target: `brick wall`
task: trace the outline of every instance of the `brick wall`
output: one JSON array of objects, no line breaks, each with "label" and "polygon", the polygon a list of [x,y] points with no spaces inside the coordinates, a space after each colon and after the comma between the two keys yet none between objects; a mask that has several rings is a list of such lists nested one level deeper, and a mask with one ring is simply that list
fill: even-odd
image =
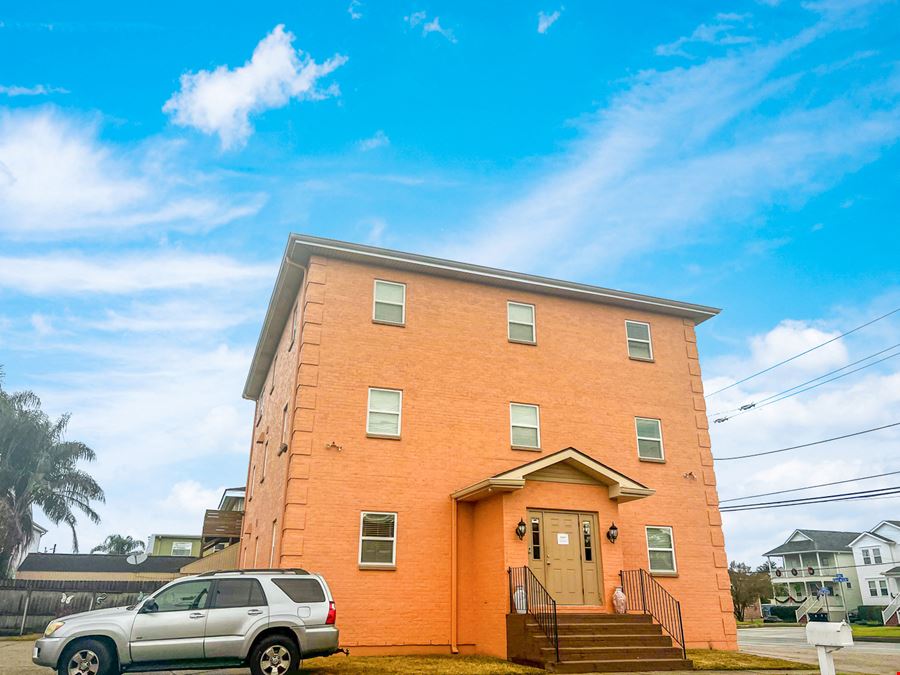
[{"label": "brick wall", "polygon": [[[680,576],[660,580],[684,604],[687,639],[691,645],[734,648],[735,635],[693,327],[680,318],[313,256],[301,298],[299,353],[287,351],[283,335],[278,367],[293,366],[297,388],[290,453],[270,463],[266,481],[247,504],[244,562],[261,532],[267,545],[272,518],[279,518],[285,533],[277,555],[281,566],[300,566],[324,572],[335,596],[344,645],[358,647],[390,646],[391,651],[446,649],[450,639],[450,493],[541,456],[509,448],[509,401],[540,404],[543,455],[571,445],[657,491],[655,496],[619,507],[620,539],[613,552],[604,551],[604,595],[608,598],[619,567],[647,567],[644,525],[672,525]],[[478,611],[484,601],[506,611],[505,565],[524,558],[524,546],[511,532],[526,507],[554,508],[554,504],[528,502],[529,484],[499,516],[489,504],[463,507],[460,512],[460,643],[482,642],[478,651],[500,651],[494,619]],[[398,512],[396,571],[358,569],[359,515],[362,510]],[[401,440],[367,438],[365,427],[368,386],[404,390]],[[407,321],[404,327],[374,324],[371,319],[373,278],[407,283]],[[514,344],[507,341],[506,302],[511,299],[536,305],[537,346]],[[647,463],[637,459],[634,416],[661,418],[666,463]],[[627,318],[651,323],[655,362],[647,363],[628,359],[624,323]],[[544,483],[561,491],[547,498],[561,504],[579,486]],[[596,505],[601,533],[608,527],[609,499]],[[493,545],[490,522],[503,521]],[[291,377],[277,374],[276,394]]]}]

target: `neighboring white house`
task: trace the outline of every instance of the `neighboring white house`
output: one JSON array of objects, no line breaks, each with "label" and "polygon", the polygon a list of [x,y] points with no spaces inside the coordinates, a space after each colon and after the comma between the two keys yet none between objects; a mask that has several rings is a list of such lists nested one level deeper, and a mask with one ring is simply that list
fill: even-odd
[{"label": "neighboring white house", "polygon": [[862,604],[877,606],[883,609],[883,618],[886,624],[897,624],[898,596],[900,596],[900,521],[892,520],[880,521],[873,529],[859,535],[850,543],[858,576],[862,589]]},{"label": "neighboring white house", "polygon": [[14,559],[12,569],[14,570],[18,569],[18,567],[30,553],[36,553],[40,552],[41,540],[44,535],[49,531],[36,523],[32,522],[32,539],[29,547],[21,552],[17,560]]},{"label": "neighboring white house", "polygon": [[[798,621],[803,621],[810,612],[828,612],[830,620],[837,621],[846,617],[847,612],[856,610],[861,603],[861,591],[853,554],[849,544],[860,536],[860,532],[851,532],[798,529],[793,532],[783,544],[763,554],[772,566],[770,573],[774,591],[774,603],[799,606],[795,613]],[[840,575],[848,579],[847,583],[838,583],[833,580]],[[820,590],[827,587],[828,597],[819,597]]]}]

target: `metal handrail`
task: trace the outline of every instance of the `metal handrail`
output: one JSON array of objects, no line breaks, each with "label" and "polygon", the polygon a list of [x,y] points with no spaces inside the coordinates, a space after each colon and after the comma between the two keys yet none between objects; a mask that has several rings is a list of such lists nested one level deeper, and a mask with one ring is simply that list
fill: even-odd
[{"label": "metal handrail", "polygon": [[556,602],[530,569],[526,567],[508,568],[510,609],[510,613],[528,613],[533,617],[549,640],[555,651],[556,662],[559,662],[559,634]]},{"label": "metal handrail", "polygon": [[620,574],[623,591],[627,599],[627,611],[639,611],[650,616],[657,621],[666,633],[681,647],[684,658],[687,658],[684,636],[682,615],[680,602],[676,599],[644,569],[622,570]]}]

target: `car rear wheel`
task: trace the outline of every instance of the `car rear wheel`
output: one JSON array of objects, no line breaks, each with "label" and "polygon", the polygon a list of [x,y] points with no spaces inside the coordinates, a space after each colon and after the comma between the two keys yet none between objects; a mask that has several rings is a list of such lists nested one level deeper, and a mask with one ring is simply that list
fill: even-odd
[{"label": "car rear wheel", "polygon": [[113,675],[118,672],[115,658],[106,644],[100,641],[89,639],[77,641],[67,648],[59,662],[57,670],[58,675]]},{"label": "car rear wheel", "polygon": [[299,650],[293,640],[283,635],[272,635],[262,639],[253,649],[250,660],[250,667],[252,675],[297,675],[300,671],[300,655]]}]

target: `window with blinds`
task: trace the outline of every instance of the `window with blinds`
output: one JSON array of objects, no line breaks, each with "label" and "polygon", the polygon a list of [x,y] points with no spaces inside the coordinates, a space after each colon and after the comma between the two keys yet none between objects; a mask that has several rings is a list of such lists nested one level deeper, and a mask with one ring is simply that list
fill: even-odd
[{"label": "window with blinds", "polygon": [[515,448],[540,449],[540,420],[539,409],[538,405],[510,403],[511,444]]},{"label": "window with blinds", "polygon": [[360,529],[359,566],[393,567],[396,563],[396,528],[397,514],[382,512],[362,512]]},{"label": "window with blinds", "polygon": [[405,314],[406,284],[380,280],[374,280],[373,318],[374,322],[401,325],[405,324]]},{"label": "window with blinds", "polygon": [[637,440],[639,458],[647,460],[656,460],[660,461],[664,460],[664,455],[661,431],[661,422],[657,419],[637,417],[635,421]]},{"label": "window with blinds", "polygon": [[524,303],[508,302],[508,339],[513,342],[520,342],[530,344],[534,344],[536,340],[535,317],[535,309],[534,305]]},{"label": "window with blinds", "polygon": [[399,438],[401,425],[402,391],[389,389],[370,388],[368,398],[367,423],[367,434],[377,436]]},{"label": "window with blinds", "polygon": [[653,356],[652,343],[649,323],[632,321],[626,321],[626,333],[629,358],[641,360],[653,360]]}]

